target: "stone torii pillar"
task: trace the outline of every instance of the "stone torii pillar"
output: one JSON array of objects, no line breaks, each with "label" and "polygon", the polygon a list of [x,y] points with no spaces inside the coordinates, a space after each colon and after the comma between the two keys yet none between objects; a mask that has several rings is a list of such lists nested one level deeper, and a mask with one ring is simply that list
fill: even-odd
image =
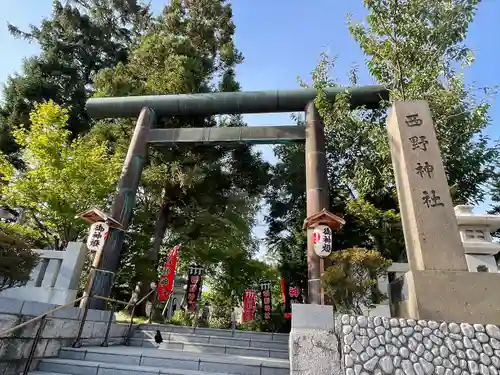
[{"label": "stone torii pillar", "polygon": [[306,130],[305,144],[306,168],[307,219],[305,220],[304,227],[307,231],[307,250],[308,272],[308,298],[307,303],[312,304],[324,304],[324,299],[323,290],[321,286],[321,277],[324,271],[324,260],[317,255],[314,249],[314,245],[311,231],[316,225],[324,224],[328,226],[333,230],[337,230],[345,223],[344,220],[328,212],[329,202],[329,188],[326,161],[324,124],[320,115],[313,101],[310,101],[305,108]]},{"label": "stone torii pillar", "polygon": [[[308,269],[318,270],[313,262],[319,262],[319,273],[308,273],[309,278],[308,299],[307,303],[314,304],[325,304],[324,290],[321,284],[321,278],[326,268],[330,265],[326,257],[332,253],[332,234],[340,229],[345,224],[345,220],[331,213],[328,210],[324,209],[308,217],[304,220],[303,229],[307,230]],[[319,241],[315,243],[314,235],[316,234],[323,238]],[[319,247],[320,252],[318,255],[316,247]],[[316,283],[316,280],[319,280],[319,287]]]},{"label": "stone torii pillar", "polygon": [[[126,157],[119,182],[117,191],[111,209],[111,217],[121,224],[123,229],[110,228],[108,238],[103,249],[94,257],[93,266],[95,269],[112,270],[114,271],[118,269],[120,254],[126,231],[132,219],[132,211],[135,205],[136,196],[141,176],[146,160],[148,153],[148,145],[147,141],[150,129],[153,129],[156,119],[155,112],[149,108],[143,107],[138,118]],[[107,297],[111,294],[112,283],[111,279],[101,272],[97,272],[95,279],[90,287],[93,294]],[[94,299],[90,301],[90,308],[97,309],[103,308],[105,302],[101,300]]]},{"label": "stone torii pillar", "polygon": [[[306,197],[307,204],[306,211],[307,218],[329,207],[329,190],[326,165],[324,124],[313,101],[310,101],[305,108],[306,132],[305,148],[306,160]],[[308,274],[308,304],[322,304],[321,282],[320,278],[322,272],[321,268],[322,262],[318,255],[315,254],[311,235],[307,232],[307,252]]]}]

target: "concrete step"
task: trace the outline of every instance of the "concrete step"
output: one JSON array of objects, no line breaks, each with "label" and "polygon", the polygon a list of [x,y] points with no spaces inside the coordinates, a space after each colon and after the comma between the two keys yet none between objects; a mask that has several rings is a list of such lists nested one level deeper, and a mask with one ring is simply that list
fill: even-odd
[{"label": "concrete step", "polygon": [[98,362],[64,359],[51,358],[41,359],[38,365],[39,368],[49,370],[47,371],[36,371],[28,373],[31,375],[230,375],[229,373],[197,371],[197,370],[174,369],[149,366],[141,366],[127,365],[115,363]]},{"label": "concrete step", "polygon": [[[215,336],[187,333],[165,332],[162,332],[163,341],[189,342],[190,343],[208,343],[217,345],[232,346],[246,347],[279,350],[288,350],[288,341],[284,342],[271,340],[261,340],[257,338],[243,338],[231,337]],[[149,331],[142,329],[134,331],[133,339],[153,339],[157,331]]]},{"label": "concrete step", "polygon": [[263,348],[254,348],[246,346],[240,346],[222,345],[207,343],[202,343],[164,340],[158,347],[154,339],[149,339],[133,338],[129,341],[131,346],[141,347],[166,349],[200,353],[210,353],[238,355],[269,358],[276,358],[289,359],[288,350],[282,350]]},{"label": "concrete step", "polygon": [[152,331],[160,330],[162,332],[168,332],[188,334],[195,334],[207,336],[212,336],[229,337],[245,339],[253,339],[263,341],[271,341],[288,343],[288,334],[279,333],[257,332],[234,330],[236,331],[222,329],[206,328],[198,328],[183,326],[179,326],[167,324],[143,324],[138,327],[139,330]]},{"label": "concrete step", "polygon": [[40,371],[36,370],[38,371],[32,371],[27,374],[32,375],[72,375],[68,373],[50,372]]},{"label": "concrete step", "polygon": [[[93,363],[110,363],[134,366],[145,366],[168,369],[176,369],[248,375],[289,375],[289,361],[285,359],[251,357],[252,356],[224,355],[215,355],[185,352],[163,349],[137,347],[116,346],[112,347],[62,348],[59,353],[59,359],[75,360]],[[96,374],[99,375],[133,375],[132,373],[122,374]],[[78,373],[70,372],[76,375],[88,375],[88,373]],[[43,367],[39,370],[54,371]],[[60,372],[68,372],[61,369]]]}]

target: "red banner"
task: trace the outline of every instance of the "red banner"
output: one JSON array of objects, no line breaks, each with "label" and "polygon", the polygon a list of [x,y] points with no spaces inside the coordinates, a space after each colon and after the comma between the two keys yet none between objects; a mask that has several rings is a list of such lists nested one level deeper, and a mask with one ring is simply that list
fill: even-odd
[{"label": "red banner", "polygon": [[254,290],[248,289],[244,291],[243,302],[243,322],[248,322],[253,320],[254,318],[255,306],[255,296],[256,294]]},{"label": "red banner", "polygon": [[283,301],[283,304],[286,305],[286,284],[284,279],[282,277],[281,282],[281,289]]},{"label": "red banner", "polygon": [[166,259],[164,264],[162,277],[161,275],[158,285],[158,300],[163,302],[167,300],[173,290],[174,279],[177,260],[178,255],[178,251],[182,244],[178,244],[171,250]]}]

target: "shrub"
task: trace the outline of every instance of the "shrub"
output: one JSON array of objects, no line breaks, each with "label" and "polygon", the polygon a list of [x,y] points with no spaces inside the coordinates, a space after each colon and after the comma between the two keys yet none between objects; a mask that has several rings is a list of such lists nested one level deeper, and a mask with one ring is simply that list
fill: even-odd
[{"label": "shrub", "polygon": [[0,291],[10,288],[24,286],[30,279],[30,275],[33,269],[37,264],[39,260],[38,255],[31,250],[29,243],[24,242],[17,237],[14,232],[10,232],[4,229],[0,229]]},{"label": "shrub", "polygon": [[339,312],[363,315],[363,308],[369,308],[373,307],[374,290],[379,302],[388,297],[376,289],[377,279],[386,274],[387,268],[391,265],[391,261],[382,257],[380,253],[374,250],[369,250],[361,248],[351,248],[330,254],[329,258],[332,262],[332,266],[327,269],[322,277],[322,281],[327,301],[334,306],[334,309]]},{"label": "shrub", "polygon": [[170,318],[169,322],[170,324],[182,326],[192,326],[193,324],[193,320],[194,316],[190,313],[182,310],[179,310],[174,313],[174,315]]}]

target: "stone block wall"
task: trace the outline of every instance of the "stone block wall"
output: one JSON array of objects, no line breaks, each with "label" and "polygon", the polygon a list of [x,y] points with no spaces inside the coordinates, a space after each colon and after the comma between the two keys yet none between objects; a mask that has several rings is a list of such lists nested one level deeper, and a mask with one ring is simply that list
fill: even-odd
[{"label": "stone block wall", "polygon": [[[292,310],[292,330],[290,334],[290,361],[293,375],[382,375],[386,374],[405,375],[471,375],[475,374],[488,375],[498,375],[500,371],[500,328],[495,325],[489,325],[390,318],[342,315],[334,315],[331,306],[326,315],[326,306],[308,305],[293,305]],[[332,327],[325,328],[317,324],[318,321],[326,321],[328,315],[333,320]],[[321,319],[316,318],[319,312],[323,315]],[[327,358],[328,366],[324,365]]]},{"label": "stone block wall", "polygon": [[[44,357],[56,357],[60,348],[72,345],[77,335],[83,311],[78,308],[66,308],[51,314],[46,320],[35,354],[35,359]],[[22,328],[6,336],[0,337],[0,375],[8,375],[19,373],[24,368],[25,360],[28,356],[36,333],[40,323],[37,321]],[[18,325],[54,308],[48,304],[4,298],[0,298],[0,334],[6,330]],[[82,346],[100,345],[104,340],[110,311],[88,310],[87,318],[82,335]],[[128,331],[128,324],[120,324],[112,323],[109,336],[109,344],[122,344]],[[37,365],[35,360],[33,366]]]},{"label": "stone block wall", "polygon": [[452,323],[404,319],[342,315],[336,318],[340,329],[338,333],[341,337],[344,375],[388,374],[403,375],[466,375],[470,374],[497,375],[500,368],[500,328],[494,325],[488,325],[461,323]]}]

